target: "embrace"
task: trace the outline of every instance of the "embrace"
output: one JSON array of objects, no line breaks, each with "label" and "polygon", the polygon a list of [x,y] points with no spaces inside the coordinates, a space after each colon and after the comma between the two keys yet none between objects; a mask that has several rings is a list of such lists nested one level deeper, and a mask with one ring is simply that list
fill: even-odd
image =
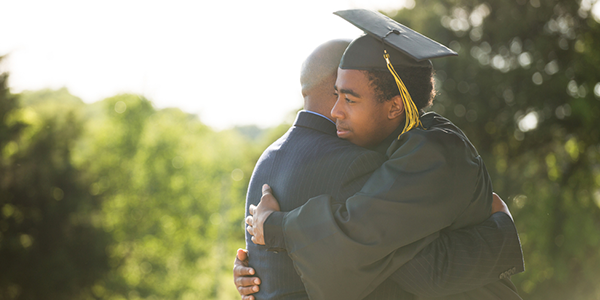
[{"label": "embrace", "polygon": [[364,10],[348,10],[335,13],[366,32],[352,42],[334,40],[321,45],[303,63],[301,75],[304,110],[299,112],[293,127],[264,151],[253,172],[246,199],[247,251],[239,249],[234,267],[234,281],[243,299],[521,299],[510,279],[511,275],[524,271],[522,252],[517,232],[506,205],[492,190],[492,184],[484,163],[475,148],[461,130],[439,114],[423,111],[432,104],[435,94],[431,59],[457,54],[444,46],[380,14]]}]

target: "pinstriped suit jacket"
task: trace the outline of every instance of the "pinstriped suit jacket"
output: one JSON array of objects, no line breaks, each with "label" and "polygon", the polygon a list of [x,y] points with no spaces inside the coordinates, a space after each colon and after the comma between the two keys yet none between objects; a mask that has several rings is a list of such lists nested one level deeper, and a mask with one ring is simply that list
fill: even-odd
[{"label": "pinstriped suit jacket", "polygon": [[[341,202],[358,191],[374,170],[378,168],[385,159],[384,155],[358,147],[337,138],[334,124],[325,118],[306,112],[300,112],[294,125],[289,131],[266,150],[258,161],[251,179],[246,202],[246,216],[250,204],[257,204],[261,196],[261,188],[264,183],[270,183],[275,197],[279,200],[282,211],[289,211],[305,203],[309,198],[326,193],[332,195],[335,201]],[[442,232],[438,238],[396,272],[366,299],[414,299],[413,294],[422,297],[439,297],[470,290],[501,279],[511,286],[508,276],[524,271],[521,249],[517,233],[512,220],[503,213],[496,213],[480,225],[451,232]],[[265,241],[271,248],[254,244],[246,232],[247,247],[250,251],[249,263],[256,271],[262,282],[260,292],[254,295],[258,299],[308,299],[301,280],[295,270],[292,262],[280,241],[268,241],[273,235],[267,223],[273,223],[276,215],[280,218],[284,215],[275,213],[265,223]],[[479,295],[478,299],[497,299],[489,295]],[[464,299],[451,296],[445,299]],[[272,226],[275,230],[281,226]]]},{"label": "pinstriped suit jacket", "polygon": [[[250,204],[257,205],[262,195],[261,188],[264,183],[269,183],[275,197],[279,200],[282,211],[289,211],[303,204],[312,197],[326,193],[341,201],[358,191],[366,181],[369,175],[382,164],[385,159],[384,155],[354,145],[349,142],[337,138],[335,124],[325,118],[305,111],[301,111],[292,127],[284,135],[265,150],[257,163],[251,178],[246,201],[246,216]],[[249,263],[256,271],[257,276],[261,278],[260,291],[255,295],[256,299],[308,299],[302,282],[286,252],[269,249],[251,242],[251,236],[246,232],[247,247],[249,251]]]}]

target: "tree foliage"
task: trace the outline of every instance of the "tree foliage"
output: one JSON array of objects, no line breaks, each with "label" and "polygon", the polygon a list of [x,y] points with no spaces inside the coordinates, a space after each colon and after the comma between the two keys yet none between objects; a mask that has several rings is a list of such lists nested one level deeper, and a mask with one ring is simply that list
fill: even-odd
[{"label": "tree foliage", "polygon": [[109,270],[104,251],[108,238],[106,233],[93,224],[93,218],[99,211],[100,199],[88,193],[89,178],[86,173],[74,167],[70,159],[73,146],[80,135],[81,121],[75,110],[65,110],[48,113],[36,105],[20,108],[18,97],[9,94],[6,84],[7,74],[1,74],[0,79],[0,147],[2,154],[0,161],[0,264],[0,299],[81,299],[90,294],[90,286]]},{"label": "tree foliage", "polygon": [[102,101],[99,105],[103,111],[102,117],[91,121],[78,159],[83,167],[97,175],[91,187],[91,193],[101,195],[105,199],[103,227],[115,239],[107,249],[112,273],[96,287],[97,296],[108,299],[156,297],[160,299],[217,298],[223,289],[221,278],[229,267],[224,261],[223,253],[234,253],[235,242],[243,239],[243,230],[237,224],[242,224],[244,193],[247,185],[244,179],[251,171],[257,155],[253,148],[245,145],[244,140],[234,132],[215,132],[198,121],[196,117],[184,113],[177,109],[155,110],[149,101],[135,95],[119,95]]},{"label": "tree foliage", "polygon": [[136,95],[119,95],[91,104],[85,104],[64,89],[24,92],[20,95],[11,95],[5,87],[7,74],[3,74],[0,83],[0,148],[2,152],[0,171],[0,267],[0,299],[232,299],[238,294],[230,280],[231,255],[245,243],[243,226],[245,193],[249,176],[261,151],[272,139],[269,132],[254,129],[215,131],[201,123],[198,118],[175,109],[156,110],[149,101]]},{"label": "tree foliage", "polygon": [[525,299],[600,299],[600,289],[597,283],[600,278],[600,196],[600,66],[598,53],[600,37],[600,25],[590,13],[592,1],[550,0],[505,0],[493,1],[471,0],[447,0],[443,1],[417,1],[413,10],[400,10],[394,18],[448,45],[459,53],[459,57],[436,60],[438,95],[433,108],[452,120],[467,133],[482,155],[492,176],[496,191],[508,201],[521,236],[527,271],[513,278]]}]

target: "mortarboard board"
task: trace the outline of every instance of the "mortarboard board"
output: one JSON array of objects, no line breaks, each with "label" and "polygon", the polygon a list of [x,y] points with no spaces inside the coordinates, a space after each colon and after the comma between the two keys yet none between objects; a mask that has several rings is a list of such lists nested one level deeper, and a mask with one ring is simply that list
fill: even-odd
[{"label": "mortarboard board", "polygon": [[[380,13],[362,9],[355,9],[351,10],[338,11],[334,13],[360,29],[370,36],[379,41],[382,47],[384,43],[392,48],[387,51],[392,55],[392,49],[396,50],[410,58],[416,62],[420,62],[429,59],[448,56],[456,56],[457,53],[443,45],[411,29]],[[372,44],[376,47],[376,42]],[[375,53],[380,57],[380,53]]]},{"label": "mortarboard board", "polygon": [[339,68],[344,69],[388,71],[394,76],[404,104],[406,116],[406,124],[403,133],[421,124],[418,110],[400,77],[395,71],[394,66],[399,68],[414,67],[428,67],[432,65],[429,59],[448,56],[456,56],[457,53],[441,44],[379,13],[362,9],[353,9],[333,12],[365,32],[366,34],[356,39],[349,45],[341,59]]}]

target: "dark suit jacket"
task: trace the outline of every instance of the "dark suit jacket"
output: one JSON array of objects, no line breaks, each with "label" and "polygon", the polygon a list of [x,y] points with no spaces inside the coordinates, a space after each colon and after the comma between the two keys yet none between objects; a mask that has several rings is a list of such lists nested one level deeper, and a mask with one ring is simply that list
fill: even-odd
[{"label": "dark suit jacket", "polygon": [[[262,184],[269,183],[281,205],[282,211],[288,211],[302,205],[311,197],[325,193],[332,194],[334,201],[341,203],[359,190],[371,174],[385,159],[383,155],[353,145],[336,137],[335,127],[332,122],[307,112],[300,112],[294,125],[286,134],[267,149],[259,159],[250,183],[247,199],[246,210],[250,204],[256,204],[260,201]],[[413,299],[414,295],[432,297],[452,294],[471,289],[498,280],[499,276],[522,272],[522,258],[519,241],[514,225],[508,216],[502,213],[497,213],[480,225],[452,232],[444,232],[420,253],[398,270],[370,295],[367,299]],[[274,213],[265,223],[265,234],[267,246],[258,246],[252,243],[247,233],[247,246],[250,252],[250,265],[255,268],[262,281],[260,292],[255,295],[257,299],[307,299],[305,288],[285,250],[281,232],[282,213]]]},{"label": "dark suit jacket", "polygon": [[[325,193],[332,195],[335,199],[345,199],[360,189],[370,174],[382,164],[385,159],[384,155],[354,145],[344,140],[337,138],[335,126],[330,120],[308,112],[300,112],[294,124],[288,132],[266,149],[258,161],[251,178],[246,200],[246,216],[250,204],[258,204],[262,194],[261,189],[263,184],[268,183],[279,201],[282,211],[289,211],[305,203],[307,199]],[[256,299],[308,299],[302,282],[286,252],[282,252],[252,243],[250,234],[246,233],[246,239],[249,252],[249,263],[256,271],[257,276],[261,278],[260,291],[255,295]]]}]

